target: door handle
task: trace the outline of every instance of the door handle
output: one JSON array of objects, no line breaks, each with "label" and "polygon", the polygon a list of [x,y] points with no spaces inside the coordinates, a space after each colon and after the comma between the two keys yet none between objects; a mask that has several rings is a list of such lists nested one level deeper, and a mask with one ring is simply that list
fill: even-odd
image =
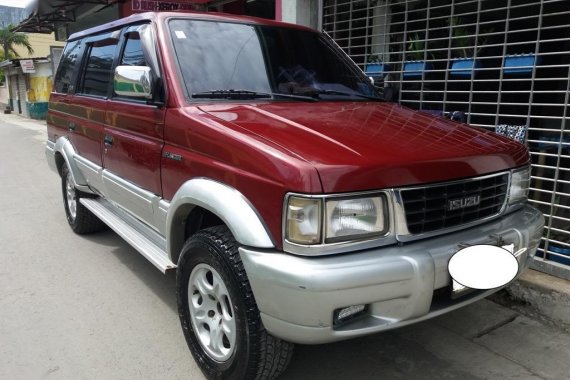
[{"label": "door handle", "polygon": [[113,136],[107,135],[105,135],[104,140],[104,145],[109,147],[113,145]]},{"label": "door handle", "polygon": [[68,127],[69,131],[73,132],[74,131],[75,131],[77,126],[76,125],[74,122],[69,122]]}]

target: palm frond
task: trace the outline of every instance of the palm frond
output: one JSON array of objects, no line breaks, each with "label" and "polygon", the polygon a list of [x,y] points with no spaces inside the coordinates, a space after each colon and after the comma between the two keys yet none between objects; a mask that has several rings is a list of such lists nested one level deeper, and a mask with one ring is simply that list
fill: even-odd
[{"label": "palm frond", "polygon": [[11,31],[15,26],[11,24],[5,27],[0,29],[0,48],[3,49],[4,56],[8,56],[11,52],[15,57],[21,56],[16,52],[15,47],[20,46],[25,48],[30,55],[33,54],[34,51],[30,43],[26,34]]}]

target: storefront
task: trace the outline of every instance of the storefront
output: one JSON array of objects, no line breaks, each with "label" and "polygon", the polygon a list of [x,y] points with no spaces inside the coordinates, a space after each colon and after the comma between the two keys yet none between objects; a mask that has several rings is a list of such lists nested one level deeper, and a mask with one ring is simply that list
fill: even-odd
[{"label": "storefront", "polygon": [[526,131],[524,142],[530,148],[532,163],[531,203],[546,215],[546,227],[543,242],[534,263],[535,268],[570,279],[570,121],[569,92],[570,86],[570,2],[559,0],[324,0],[322,6],[322,26],[367,74],[375,78],[380,85],[396,95],[395,102],[436,115],[448,116],[454,113],[471,125],[493,130],[502,125],[512,126],[513,131]]},{"label": "storefront", "polygon": [[52,87],[52,67],[51,60],[44,58],[35,58],[33,59],[16,59],[4,61],[0,65],[8,79],[9,92],[12,94],[10,107],[13,113],[19,114],[23,116],[35,119],[46,119],[50,91]]}]

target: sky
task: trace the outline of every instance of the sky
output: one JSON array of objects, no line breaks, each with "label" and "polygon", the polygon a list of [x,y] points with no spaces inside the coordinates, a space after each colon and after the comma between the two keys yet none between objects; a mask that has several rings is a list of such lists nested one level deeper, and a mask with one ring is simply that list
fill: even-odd
[{"label": "sky", "polygon": [[35,0],[0,0],[0,5],[4,5],[7,6],[24,8],[25,7],[34,1]]}]

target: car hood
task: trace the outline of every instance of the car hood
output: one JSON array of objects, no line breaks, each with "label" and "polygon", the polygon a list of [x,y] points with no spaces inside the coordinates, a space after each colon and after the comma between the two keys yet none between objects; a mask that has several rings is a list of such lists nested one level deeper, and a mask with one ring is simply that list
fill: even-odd
[{"label": "car hood", "polygon": [[235,124],[288,151],[293,155],[309,162],[317,169],[325,192],[342,192],[395,187],[443,181],[487,174],[523,165],[529,161],[528,151],[523,145],[485,130],[450,121],[391,103],[367,102],[324,102],[314,103],[292,102],[270,102],[254,104],[231,104],[201,105],[200,109],[219,119]]}]

